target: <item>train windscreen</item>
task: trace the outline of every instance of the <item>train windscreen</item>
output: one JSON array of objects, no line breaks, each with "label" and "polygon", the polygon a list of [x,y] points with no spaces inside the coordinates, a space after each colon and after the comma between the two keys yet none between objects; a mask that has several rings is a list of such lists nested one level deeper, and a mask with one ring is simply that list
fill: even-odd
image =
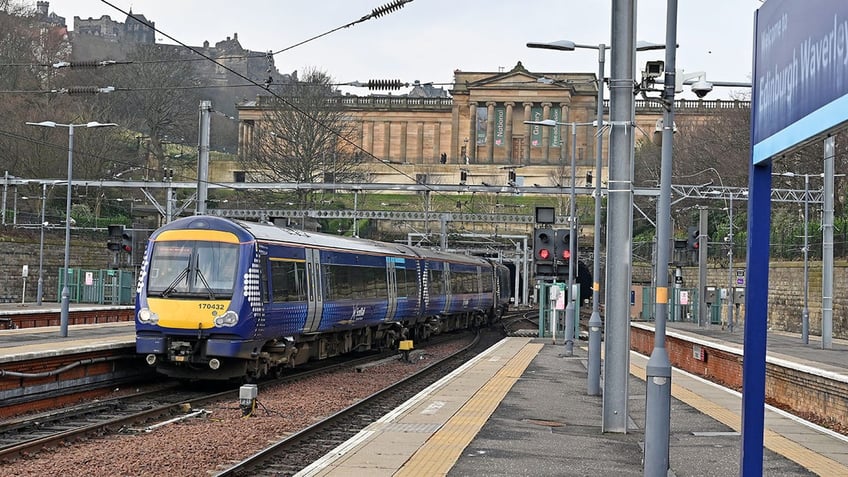
[{"label": "train windscreen", "polygon": [[182,240],[174,241],[156,242],[153,248],[149,266],[148,287],[148,296],[161,297],[199,297],[215,299],[222,299],[232,296],[237,273],[238,255],[238,244],[204,241]]}]

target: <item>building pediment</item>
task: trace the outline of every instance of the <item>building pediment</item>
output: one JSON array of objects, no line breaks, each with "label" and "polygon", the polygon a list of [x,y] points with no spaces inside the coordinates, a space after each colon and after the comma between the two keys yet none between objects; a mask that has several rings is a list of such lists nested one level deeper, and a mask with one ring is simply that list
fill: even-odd
[{"label": "building pediment", "polygon": [[499,73],[483,72],[464,72],[457,69],[454,73],[454,94],[468,94],[475,90],[525,90],[558,91],[561,95],[563,90],[569,91],[572,95],[579,94],[596,95],[596,75],[589,73],[537,73],[528,71],[519,61],[511,70]]}]

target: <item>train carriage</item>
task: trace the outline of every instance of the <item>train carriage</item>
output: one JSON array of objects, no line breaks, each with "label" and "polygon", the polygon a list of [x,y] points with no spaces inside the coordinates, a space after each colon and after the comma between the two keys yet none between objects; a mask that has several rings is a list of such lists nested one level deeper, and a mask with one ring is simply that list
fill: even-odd
[{"label": "train carriage", "polygon": [[136,305],[137,352],[145,355],[147,362],[166,375],[184,378],[223,379],[237,377],[260,377],[282,368],[357,350],[394,346],[402,338],[426,339],[430,334],[479,325],[495,316],[502,305],[497,284],[500,266],[482,258],[437,252],[401,245],[286,229],[270,225],[196,215],[174,221],[154,232],[150,237],[139,278]]}]

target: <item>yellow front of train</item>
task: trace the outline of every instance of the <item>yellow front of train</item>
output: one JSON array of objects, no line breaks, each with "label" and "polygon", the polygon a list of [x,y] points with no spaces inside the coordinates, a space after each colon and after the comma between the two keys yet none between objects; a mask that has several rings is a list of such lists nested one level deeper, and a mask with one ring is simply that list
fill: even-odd
[{"label": "yellow front of train", "polygon": [[[257,352],[261,345],[254,340],[256,332],[251,301],[258,301],[258,270],[253,259],[255,248],[251,237],[244,230],[233,227],[232,223],[209,217],[177,220],[156,231],[151,237],[141,269],[136,307],[136,351],[145,355],[147,362],[166,374],[179,377],[196,377],[201,372],[240,375],[244,373],[244,360]],[[245,293],[248,288],[256,288],[255,293]]]}]

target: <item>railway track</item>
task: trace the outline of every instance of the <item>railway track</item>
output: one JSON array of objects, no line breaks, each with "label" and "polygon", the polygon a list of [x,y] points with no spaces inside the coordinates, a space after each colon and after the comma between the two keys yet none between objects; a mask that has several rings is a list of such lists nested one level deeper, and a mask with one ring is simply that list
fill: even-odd
[{"label": "railway track", "polygon": [[481,351],[493,345],[503,337],[501,333],[490,330],[483,330],[472,343],[457,352],[386,388],[276,443],[222,472],[216,476],[286,476],[295,474],[356,434],[361,430],[459,366],[462,362],[466,361]]},{"label": "railway track", "polygon": [[[204,405],[223,400],[235,401],[238,397],[238,385],[225,386],[203,383],[199,386],[193,384],[193,389],[174,383],[154,390],[123,397],[112,398],[0,422],[0,462],[35,453],[44,448],[55,447],[84,438],[120,432],[143,432],[157,425],[156,423],[199,416]],[[397,355],[391,351],[370,353],[353,358],[341,357],[313,363],[289,370],[283,377],[259,383],[260,388],[285,384],[319,374],[332,372],[341,368],[354,368]],[[451,338],[447,337],[436,337],[431,341],[434,345]]]}]

